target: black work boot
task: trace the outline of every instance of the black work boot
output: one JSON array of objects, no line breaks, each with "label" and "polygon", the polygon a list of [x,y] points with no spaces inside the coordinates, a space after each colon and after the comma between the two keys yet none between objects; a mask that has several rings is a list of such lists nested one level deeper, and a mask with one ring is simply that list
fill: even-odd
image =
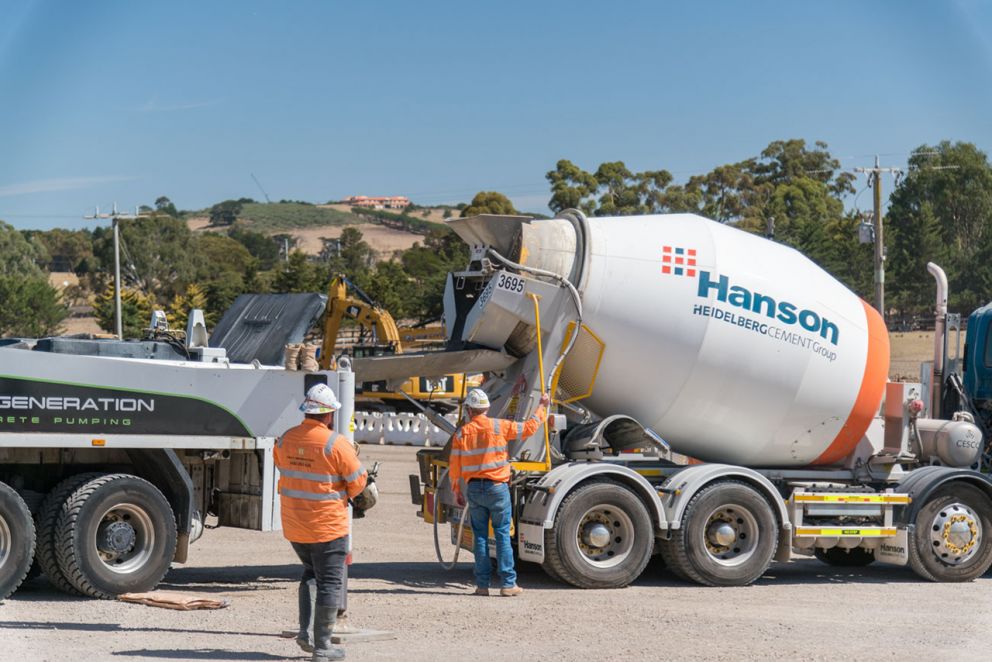
[{"label": "black work boot", "polygon": [[314,610],[314,648],[311,662],[326,662],[336,660],[341,660],[345,658],[345,650],[341,647],[332,645],[331,638],[337,615],[337,607],[329,607],[317,605]]},{"label": "black work boot", "polygon": [[301,582],[298,588],[299,629],[296,641],[298,645],[304,652],[313,653],[313,635],[314,615],[313,611],[316,594],[316,583],[313,578],[305,583]]}]

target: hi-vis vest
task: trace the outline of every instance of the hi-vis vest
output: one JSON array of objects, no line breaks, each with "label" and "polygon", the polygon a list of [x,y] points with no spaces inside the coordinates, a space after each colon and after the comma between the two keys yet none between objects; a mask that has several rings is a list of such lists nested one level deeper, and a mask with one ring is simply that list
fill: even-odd
[{"label": "hi-vis vest", "polygon": [[449,476],[453,489],[464,494],[465,483],[472,478],[483,478],[498,482],[508,482],[510,478],[510,465],[508,453],[508,439],[520,441],[533,435],[547,418],[545,406],[541,406],[532,417],[523,422],[488,418],[485,414],[476,416],[453,434],[449,463]]},{"label": "hi-vis vest", "polygon": [[278,440],[274,449],[275,466],[281,471],[278,488],[281,501],[283,533],[289,541],[301,543],[319,543],[337,539],[348,535],[347,501],[362,491],[366,484],[367,476],[350,441],[313,419],[306,419],[299,425],[289,430]]}]

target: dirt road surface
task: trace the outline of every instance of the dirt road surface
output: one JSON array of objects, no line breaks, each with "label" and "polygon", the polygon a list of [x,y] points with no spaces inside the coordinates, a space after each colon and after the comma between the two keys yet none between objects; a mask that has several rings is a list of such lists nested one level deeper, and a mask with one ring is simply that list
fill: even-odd
[{"label": "dirt road surface", "polygon": [[[808,660],[867,659],[988,660],[992,652],[992,580],[988,576],[970,584],[931,584],[918,580],[908,569],[879,566],[853,570],[832,568],[813,560],[773,565],[766,576],[750,587],[715,589],[686,584],[653,566],[630,588],[611,591],[583,591],[552,583],[539,569],[524,568],[519,582],[527,591],[518,598],[471,597],[471,555],[466,553],[458,569],[447,573],[435,563],[430,527],[415,518],[406,476],[416,471],[413,448],[364,446],[364,461],[382,460],[380,504],[355,526],[355,558],[349,592],[352,621],[357,626],[395,632],[395,640],[351,644],[346,650],[351,660],[667,660]],[[51,589],[43,577],[32,580],[0,607],[0,659],[24,662],[39,660],[306,660],[294,643],[277,635],[295,622],[298,563],[281,534],[222,529],[208,532],[191,550],[191,563],[171,570],[162,588],[201,592],[230,599],[231,607],[217,611],[179,612],[122,603],[71,598]]]}]

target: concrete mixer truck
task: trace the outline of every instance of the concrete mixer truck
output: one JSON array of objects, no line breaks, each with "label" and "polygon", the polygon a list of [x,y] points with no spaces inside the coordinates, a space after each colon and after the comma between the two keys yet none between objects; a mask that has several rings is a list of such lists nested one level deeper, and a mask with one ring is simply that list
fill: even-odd
[{"label": "concrete mixer truck", "polygon": [[[928,581],[969,581],[992,565],[992,483],[981,470],[984,424],[964,389],[952,411],[945,411],[941,313],[946,314],[946,279],[937,265],[929,267],[938,278],[938,329],[932,394],[919,383],[888,383],[889,349],[887,329],[877,312],[797,250],[691,214],[588,219],[574,210],[546,220],[482,215],[448,223],[471,248],[470,265],[448,276],[444,299],[449,351],[445,354],[361,359],[354,366],[361,379],[404,380],[407,375],[486,371],[491,416],[521,420],[532,414],[542,389],[551,389],[557,412],[533,438],[510,440],[515,543],[520,559],[540,564],[549,575],[581,588],[623,587],[638,577],[656,552],[677,576],[706,585],[747,585],[761,576],[772,562],[809,554],[836,566],[862,566],[876,561],[907,566]],[[426,522],[451,525],[451,542],[471,549],[471,539],[449,487],[445,449],[419,450],[419,475],[410,476],[412,498]]]}]

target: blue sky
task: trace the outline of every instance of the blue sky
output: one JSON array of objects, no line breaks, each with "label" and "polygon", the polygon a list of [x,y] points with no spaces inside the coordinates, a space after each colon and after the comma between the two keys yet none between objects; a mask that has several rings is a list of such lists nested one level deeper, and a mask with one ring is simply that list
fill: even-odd
[{"label": "blue sky", "polygon": [[165,193],[181,208],[199,208],[232,196],[262,197],[250,175],[257,175],[271,197],[321,202],[351,194],[406,195],[424,204],[465,201],[480,189],[502,190],[524,210],[545,211],[549,191],[543,175],[562,157],[590,170],[606,160],[622,160],[635,170],[667,168],[679,179],[757,154],[773,139],[825,140],[846,167],[870,164],[872,154],[882,153],[883,164],[901,165],[914,147],[944,139],[969,141],[992,151],[992,1],[808,2],[397,2],[59,2],[7,0],[0,5],[0,217],[20,228],[79,227],[93,206],[149,204]]}]

